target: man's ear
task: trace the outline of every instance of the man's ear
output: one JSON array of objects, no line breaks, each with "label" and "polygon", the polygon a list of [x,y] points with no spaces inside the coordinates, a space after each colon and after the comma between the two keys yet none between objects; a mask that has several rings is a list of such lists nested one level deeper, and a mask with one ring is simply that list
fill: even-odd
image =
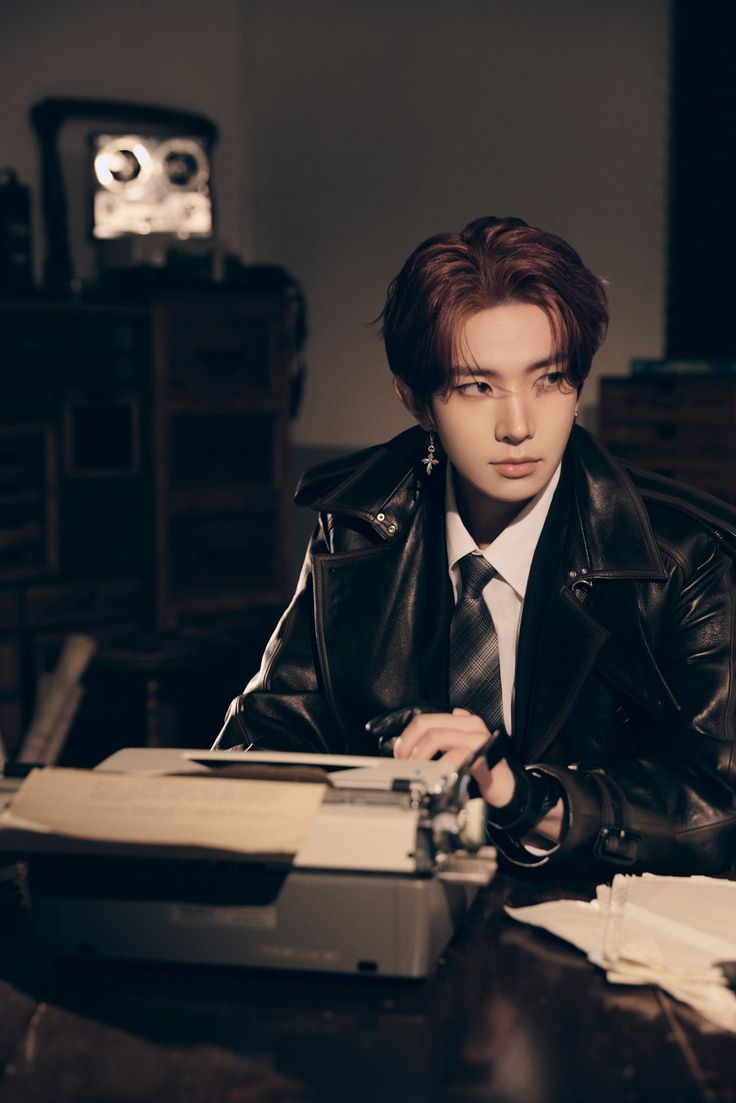
[{"label": "man's ear", "polygon": [[413,391],[406,382],[397,376],[393,376],[393,389],[400,401],[409,412],[418,422],[421,427],[427,431],[434,427],[431,411],[428,404],[418,399]]}]

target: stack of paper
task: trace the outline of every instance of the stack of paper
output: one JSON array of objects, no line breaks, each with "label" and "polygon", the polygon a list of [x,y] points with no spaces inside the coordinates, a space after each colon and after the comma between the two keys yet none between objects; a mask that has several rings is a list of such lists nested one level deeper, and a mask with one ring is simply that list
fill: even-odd
[{"label": "stack of paper", "polygon": [[720,1028],[736,1032],[736,994],[729,990],[722,963],[736,962],[736,882],[706,877],[667,877],[644,874],[640,876],[616,874],[611,885],[599,885],[591,902],[562,900],[526,907],[505,909],[512,918],[545,929],[582,949],[593,963],[605,969],[610,982],[630,984],[656,984],[676,998],[688,1004]]}]

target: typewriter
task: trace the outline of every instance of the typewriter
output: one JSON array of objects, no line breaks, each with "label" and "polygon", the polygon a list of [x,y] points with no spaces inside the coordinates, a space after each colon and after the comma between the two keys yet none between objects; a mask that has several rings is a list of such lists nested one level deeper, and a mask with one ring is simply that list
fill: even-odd
[{"label": "typewriter", "polygon": [[489,883],[496,869],[496,851],[485,843],[484,802],[471,798],[469,777],[441,763],[269,752],[202,752],[175,749],[131,748],[118,752],[91,771],[46,768],[31,771],[0,816],[0,854],[27,862],[30,901],[43,947],[54,956],[177,962],[419,978],[428,976],[461,923],[480,886]]}]

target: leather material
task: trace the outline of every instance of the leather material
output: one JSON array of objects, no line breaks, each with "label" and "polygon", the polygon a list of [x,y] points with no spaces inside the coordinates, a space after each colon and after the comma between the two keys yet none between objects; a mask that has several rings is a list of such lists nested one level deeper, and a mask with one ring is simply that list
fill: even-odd
[{"label": "leather material", "polygon": [[[512,737],[518,758],[555,776],[568,799],[568,827],[560,848],[549,857],[535,859],[500,835],[496,841],[512,861],[587,876],[609,875],[618,868],[680,873],[721,871],[736,863],[736,693],[732,677],[736,644],[736,512],[720,501],[615,461],[584,429],[573,429],[561,477],[534,560],[521,623]],[[296,499],[318,510],[318,521],[294,597],[267,648],[262,668],[232,705],[217,745],[375,754],[377,741],[364,730],[367,719],[415,700],[447,700],[449,626],[453,603],[445,553],[442,464],[428,480],[420,463],[427,438],[414,428],[384,445],[311,471],[301,482]]]}]

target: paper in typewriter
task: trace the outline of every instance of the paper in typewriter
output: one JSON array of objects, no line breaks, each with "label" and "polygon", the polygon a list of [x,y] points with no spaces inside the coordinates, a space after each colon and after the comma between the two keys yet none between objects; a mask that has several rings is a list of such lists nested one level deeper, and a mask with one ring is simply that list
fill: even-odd
[{"label": "paper in typewriter", "polygon": [[0,820],[0,828],[16,835],[70,838],[120,844],[187,847],[252,855],[268,854],[293,855],[308,836],[326,788],[320,784],[179,776],[143,776],[58,768],[32,771]]}]

